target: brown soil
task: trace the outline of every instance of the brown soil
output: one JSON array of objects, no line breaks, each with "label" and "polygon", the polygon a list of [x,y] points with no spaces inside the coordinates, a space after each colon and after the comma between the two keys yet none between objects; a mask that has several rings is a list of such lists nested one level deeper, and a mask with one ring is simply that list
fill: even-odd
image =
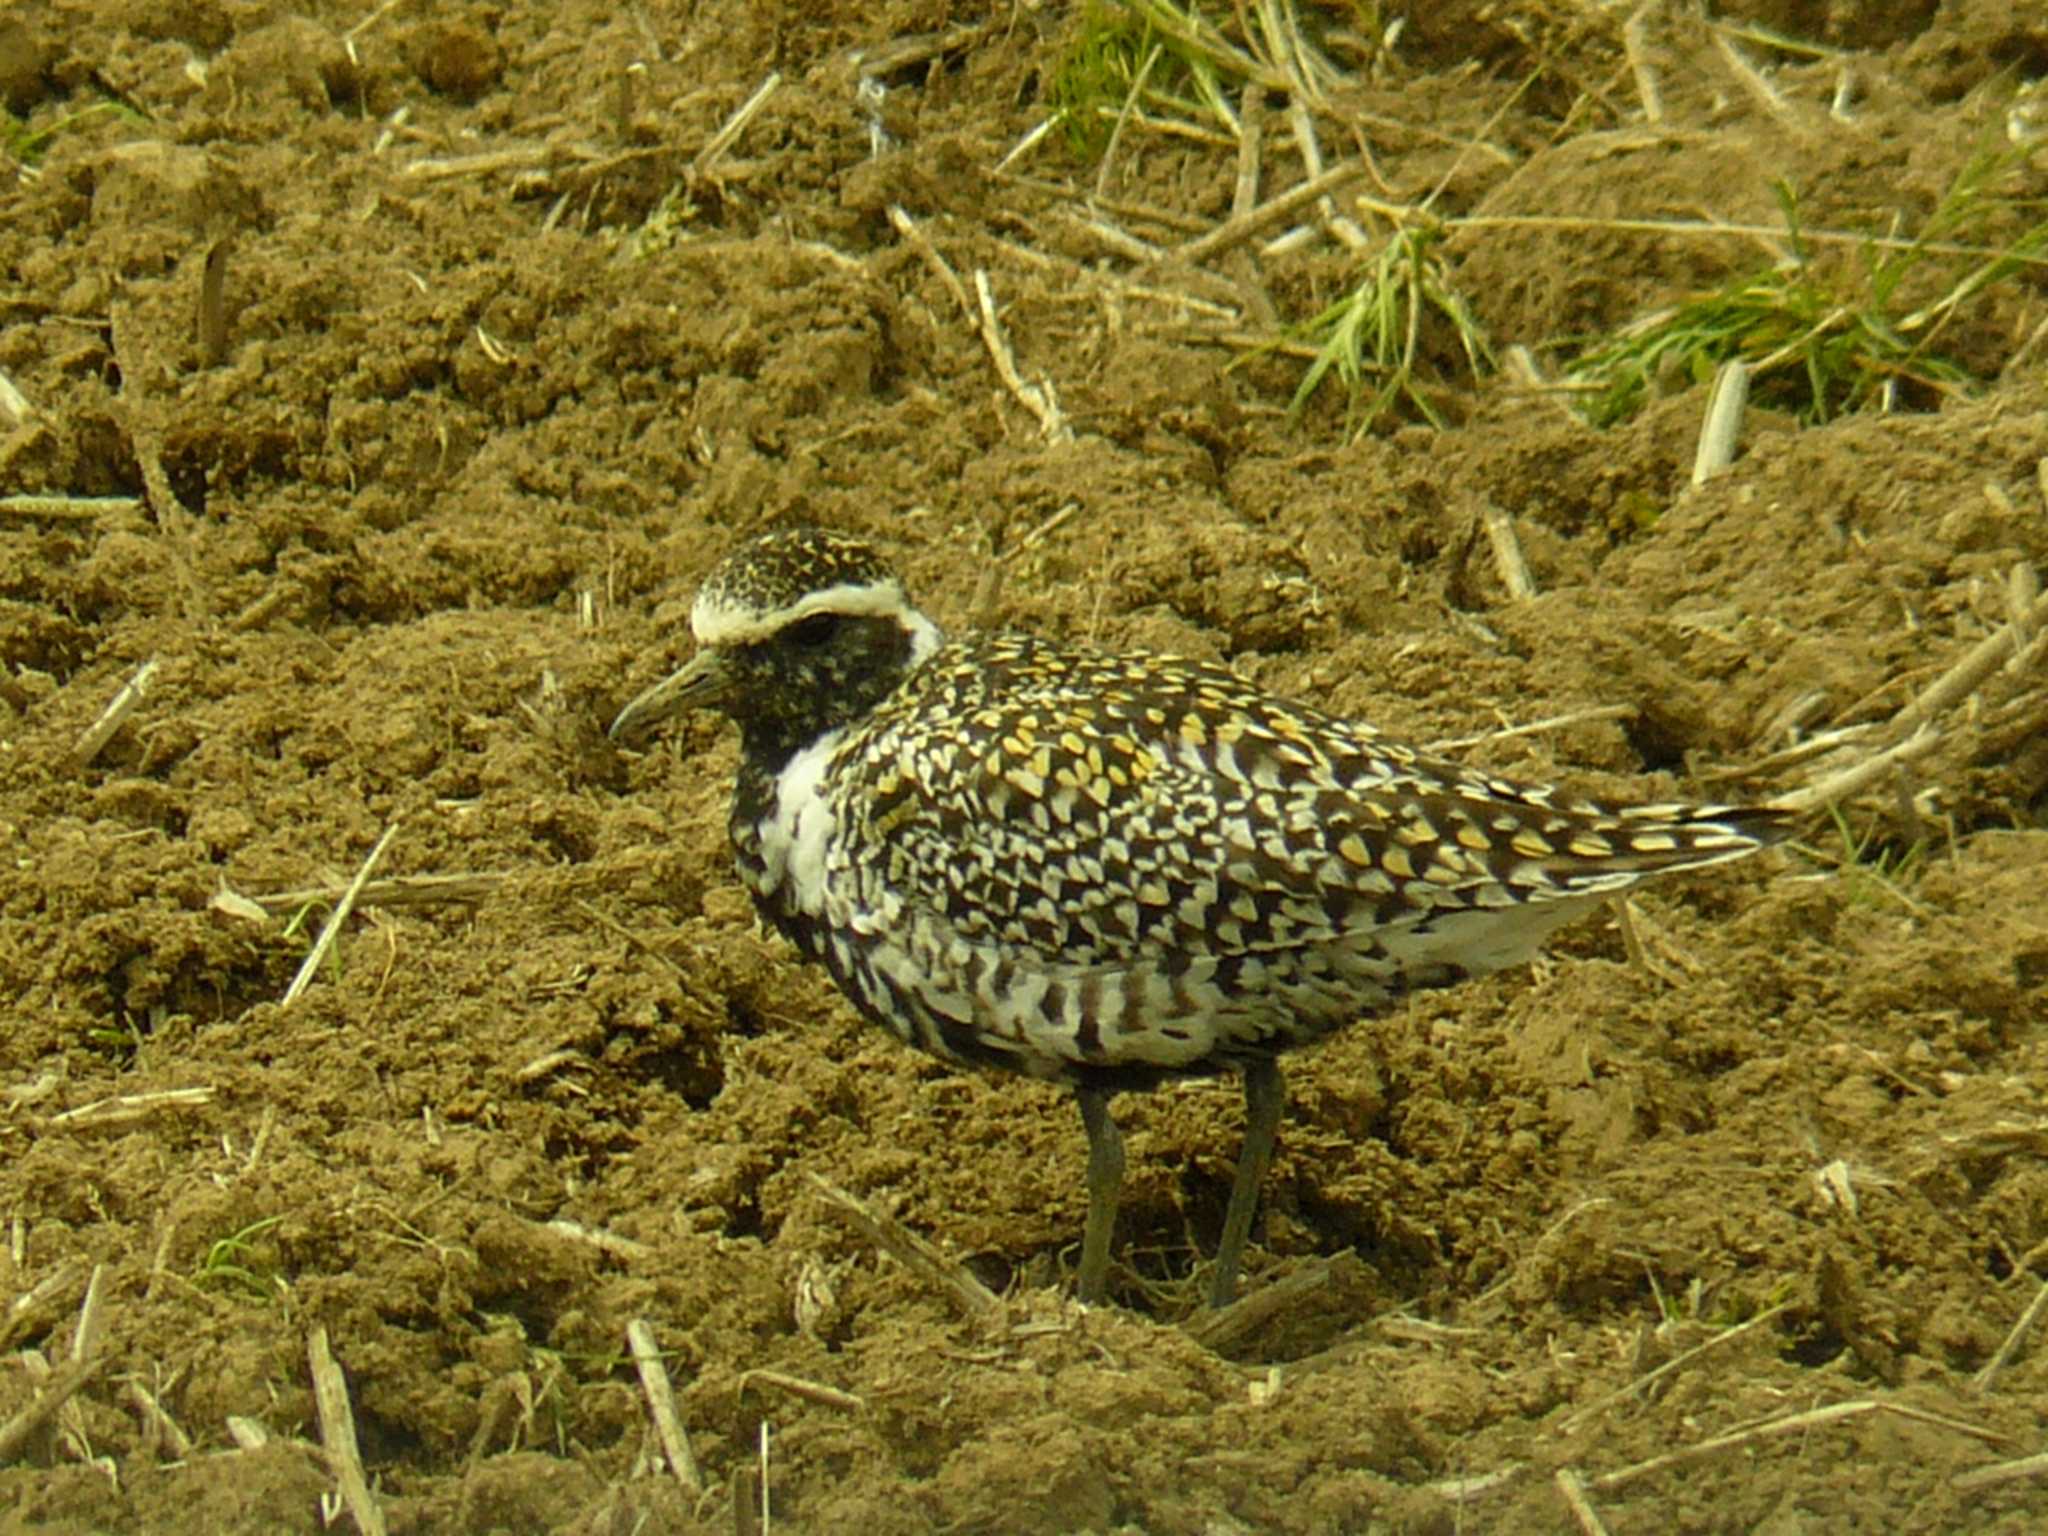
[{"label": "brown soil", "polygon": [[[1755,417],[1734,470],[1700,490],[1686,484],[1704,392],[1688,383],[1607,434],[1505,378],[1440,391],[1455,428],[1391,427],[1347,445],[1341,400],[1285,417],[1298,364],[1199,340],[1194,315],[1132,287],[1313,312],[1345,278],[1337,246],[1141,274],[1075,221],[1093,177],[1055,139],[991,174],[1033,122],[1079,6],[683,0],[28,0],[0,24],[0,97],[39,129],[98,101],[0,195],[0,365],[33,414],[0,414],[0,492],[140,498],[89,520],[0,514],[0,988],[0,1425],[71,1359],[88,1282],[98,1276],[97,1374],[0,1461],[0,1531],[319,1531],[329,1493],[307,1350],[321,1328],[348,1378],[363,1459],[392,1532],[727,1530],[764,1430],[775,1528],[806,1531],[1522,1531],[1572,1528],[1555,1473],[1574,1469],[1612,1532],[2038,1531],[2048,1520],[2048,1477],[1957,1485],[1969,1469],[2038,1452],[2048,1431],[2048,1320],[1977,1384],[2048,1272],[2048,766],[2038,679],[1996,674],[1909,778],[1932,849],[1906,864],[1894,780],[1844,811],[1865,863],[1818,817],[1798,850],[1658,888],[1635,902],[1649,960],[1632,964],[1611,918],[1580,924],[1537,969],[1418,999],[1300,1058],[1248,1280],[1255,1295],[1304,1272],[1324,1282],[1218,1351],[1194,1325],[1239,1134],[1228,1083],[1122,1101],[1132,1155],[1115,1307],[1064,1299],[1082,1219],[1082,1136],[1070,1101],[1038,1085],[953,1076],[871,1031],[751,918],[723,846],[734,742],[705,720],[644,755],[612,752],[602,723],[687,650],[682,607],[706,566],[752,529],[810,519],[883,539],[938,616],[1224,657],[1268,685],[1430,742],[1612,705],[1626,712],[1462,748],[1476,761],[1619,796],[1769,796],[1805,782],[1806,765],[1715,779],[1811,733],[1883,719],[2004,620],[2011,572],[2048,563],[2038,281],[2008,283],[1944,338],[1992,382],[1933,411],[1807,427]],[[1771,178],[1793,180],[1809,227],[1913,228],[2048,58],[2048,31],[2002,0],[1748,10],[1854,53],[1777,70],[1774,113],[1690,21],[1647,32],[1667,117],[1644,128],[1613,7],[1425,6],[1353,104],[1388,187],[1452,213],[1776,221]],[[1454,235],[1452,275],[1503,347],[1613,326],[1758,260],[1752,241],[1494,227]],[[1233,151],[1132,130],[1105,192],[1182,218],[1125,226],[1168,244],[1230,212]],[[1005,1294],[978,1324],[835,1215],[816,1179],[857,1191]],[[984,268],[1026,377],[1051,379],[1077,438],[1048,447],[893,203],[965,282]],[[395,824],[380,876],[482,875],[455,897],[361,906],[299,1002],[280,1003],[340,885]],[[651,1323],[709,1492],[690,1499],[664,1470],[624,1332]],[[872,159],[850,52],[951,26],[947,52],[886,76],[893,152]],[[1607,1484],[1602,1476],[1786,1414],[1838,1404],[1844,1413]],[[1541,595],[1510,598],[1480,528],[1487,506],[1512,514]],[[89,766],[73,744],[149,657],[149,694]],[[706,141],[773,68],[783,84],[728,151],[693,175]],[[195,326],[208,250],[230,234],[220,335]],[[1265,196],[1298,174],[1274,124]],[[802,1397],[752,1371],[828,1385],[857,1405]],[[1842,64],[1859,87],[1848,122],[1826,114]]]}]

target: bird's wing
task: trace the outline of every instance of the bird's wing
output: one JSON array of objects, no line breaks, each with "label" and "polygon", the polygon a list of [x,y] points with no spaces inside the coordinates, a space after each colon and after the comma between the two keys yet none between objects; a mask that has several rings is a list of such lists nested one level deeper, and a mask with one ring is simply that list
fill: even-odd
[{"label": "bird's wing", "polygon": [[856,856],[877,859],[887,885],[970,941],[1020,947],[1051,962],[1094,967],[1189,951],[1235,957],[1357,943],[1465,913],[1497,912],[1596,894],[1660,869],[1738,856],[1765,838],[1732,822],[1672,807],[1614,813],[1425,758],[1358,726],[1270,699],[1221,668],[1156,656],[1102,656],[1005,636],[941,653],[882,711],[841,763],[864,777],[862,825],[849,829]]}]

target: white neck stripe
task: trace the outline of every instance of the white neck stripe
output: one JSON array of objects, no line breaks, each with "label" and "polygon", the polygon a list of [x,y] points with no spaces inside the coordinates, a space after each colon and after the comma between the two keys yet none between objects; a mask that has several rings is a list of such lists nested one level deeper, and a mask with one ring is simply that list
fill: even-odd
[{"label": "white neck stripe", "polygon": [[944,636],[939,627],[919,610],[907,608],[902,620],[910,635],[911,643],[910,667],[914,670],[930,658],[944,644]]}]

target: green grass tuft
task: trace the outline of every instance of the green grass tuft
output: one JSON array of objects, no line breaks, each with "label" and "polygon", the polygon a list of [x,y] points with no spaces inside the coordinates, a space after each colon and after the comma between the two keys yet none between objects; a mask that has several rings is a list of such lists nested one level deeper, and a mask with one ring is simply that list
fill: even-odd
[{"label": "green grass tuft", "polygon": [[1597,426],[1624,421],[1670,380],[1706,383],[1723,362],[1738,358],[1751,366],[1751,399],[1816,424],[1846,412],[1931,404],[1941,396],[1963,393],[1978,381],[1967,368],[1939,348],[1941,333],[1974,298],[2039,262],[2048,251],[2048,220],[2036,221],[2005,246],[1975,251],[1961,244],[2020,207],[1997,190],[2024,157],[2002,147],[1975,155],[1958,175],[1922,229],[1910,241],[1872,240],[1851,261],[1821,260],[1802,236],[1795,193],[1783,183],[1776,186],[1791,249],[1787,260],[1737,278],[1722,288],[1641,321],[1583,350],[1568,374],[1589,393],[1582,408]]},{"label": "green grass tuft", "polygon": [[1849,882],[1845,891],[1850,905],[1879,907],[1892,902],[1915,914],[1923,914],[1925,909],[1908,892],[1907,887],[1917,882],[1927,863],[1928,845],[1924,838],[1903,846],[1896,837],[1886,835],[1884,824],[1875,820],[1856,832],[1839,806],[1829,806],[1829,814],[1841,844],[1840,851],[1809,849],[1818,862],[1830,865]]},{"label": "green grass tuft", "polygon": [[1129,94],[1153,45],[1149,27],[1123,6],[1088,0],[1072,43],[1057,65],[1046,94],[1071,151],[1082,162],[1094,162],[1107,148],[1114,113]]},{"label": "green grass tuft", "polygon": [[1492,370],[1494,359],[1489,343],[1466,302],[1449,282],[1437,249],[1446,231],[1441,224],[1417,221],[1395,227],[1383,244],[1363,261],[1358,280],[1348,293],[1290,334],[1317,349],[1291,401],[1290,412],[1297,418],[1330,374],[1348,391],[1347,432],[1354,439],[1370,430],[1387,411],[1404,405],[1435,428],[1446,424],[1418,378],[1426,327],[1448,322],[1474,378]]},{"label": "green grass tuft", "polygon": [[211,1244],[195,1272],[194,1281],[198,1286],[239,1291],[255,1299],[267,1302],[277,1299],[279,1281],[275,1265],[266,1261],[267,1245],[259,1246],[258,1240],[283,1220],[280,1215],[255,1221]]},{"label": "green grass tuft", "polygon": [[1206,120],[1235,133],[1236,119],[1230,96],[1244,81],[1230,69],[1230,58],[1204,49],[1200,39],[1219,36],[1192,0],[1183,11],[1166,0],[1088,0],[1073,41],[1056,67],[1047,94],[1071,151],[1085,164],[1098,160],[1107,148],[1119,117],[1130,107],[1148,109],[1190,122]]},{"label": "green grass tuft", "polygon": [[65,114],[39,127],[0,107],[0,155],[26,166],[33,167],[57,138],[101,116],[111,115],[132,123],[147,123],[143,115],[119,101],[106,98]]}]

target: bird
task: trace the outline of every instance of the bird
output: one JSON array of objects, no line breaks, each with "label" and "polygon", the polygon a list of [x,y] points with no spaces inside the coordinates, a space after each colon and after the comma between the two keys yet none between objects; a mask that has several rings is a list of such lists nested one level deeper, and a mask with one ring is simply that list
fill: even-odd
[{"label": "bird", "polygon": [[1103,1301],[1126,1154],[1110,1100],[1184,1077],[1242,1074],[1246,1129],[1208,1290],[1212,1306],[1230,1304],[1286,1100],[1281,1058],[1419,989],[1444,986],[1530,960],[1553,930],[1642,879],[1745,857],[1788,835],[1792,813],[1772,806],[1603,805],[1464,765],[1250,684],[1225,666],[1153,652],[1096,650],[1007,630],[948,639],[874,543],[836,531],[801,526],[759,533],[710,569],[691,605],[692,659],[624,704],[608,734],[631,745],[683,711],[715,709],[737,724],[741,744],[728,825],[738,875],[767,922],[828,973],[861,1016],[955,1067],[1012,1072],[1071,1088],[1087,1139],[1087,1208],[1075,1290],[1083,1303]]}]

